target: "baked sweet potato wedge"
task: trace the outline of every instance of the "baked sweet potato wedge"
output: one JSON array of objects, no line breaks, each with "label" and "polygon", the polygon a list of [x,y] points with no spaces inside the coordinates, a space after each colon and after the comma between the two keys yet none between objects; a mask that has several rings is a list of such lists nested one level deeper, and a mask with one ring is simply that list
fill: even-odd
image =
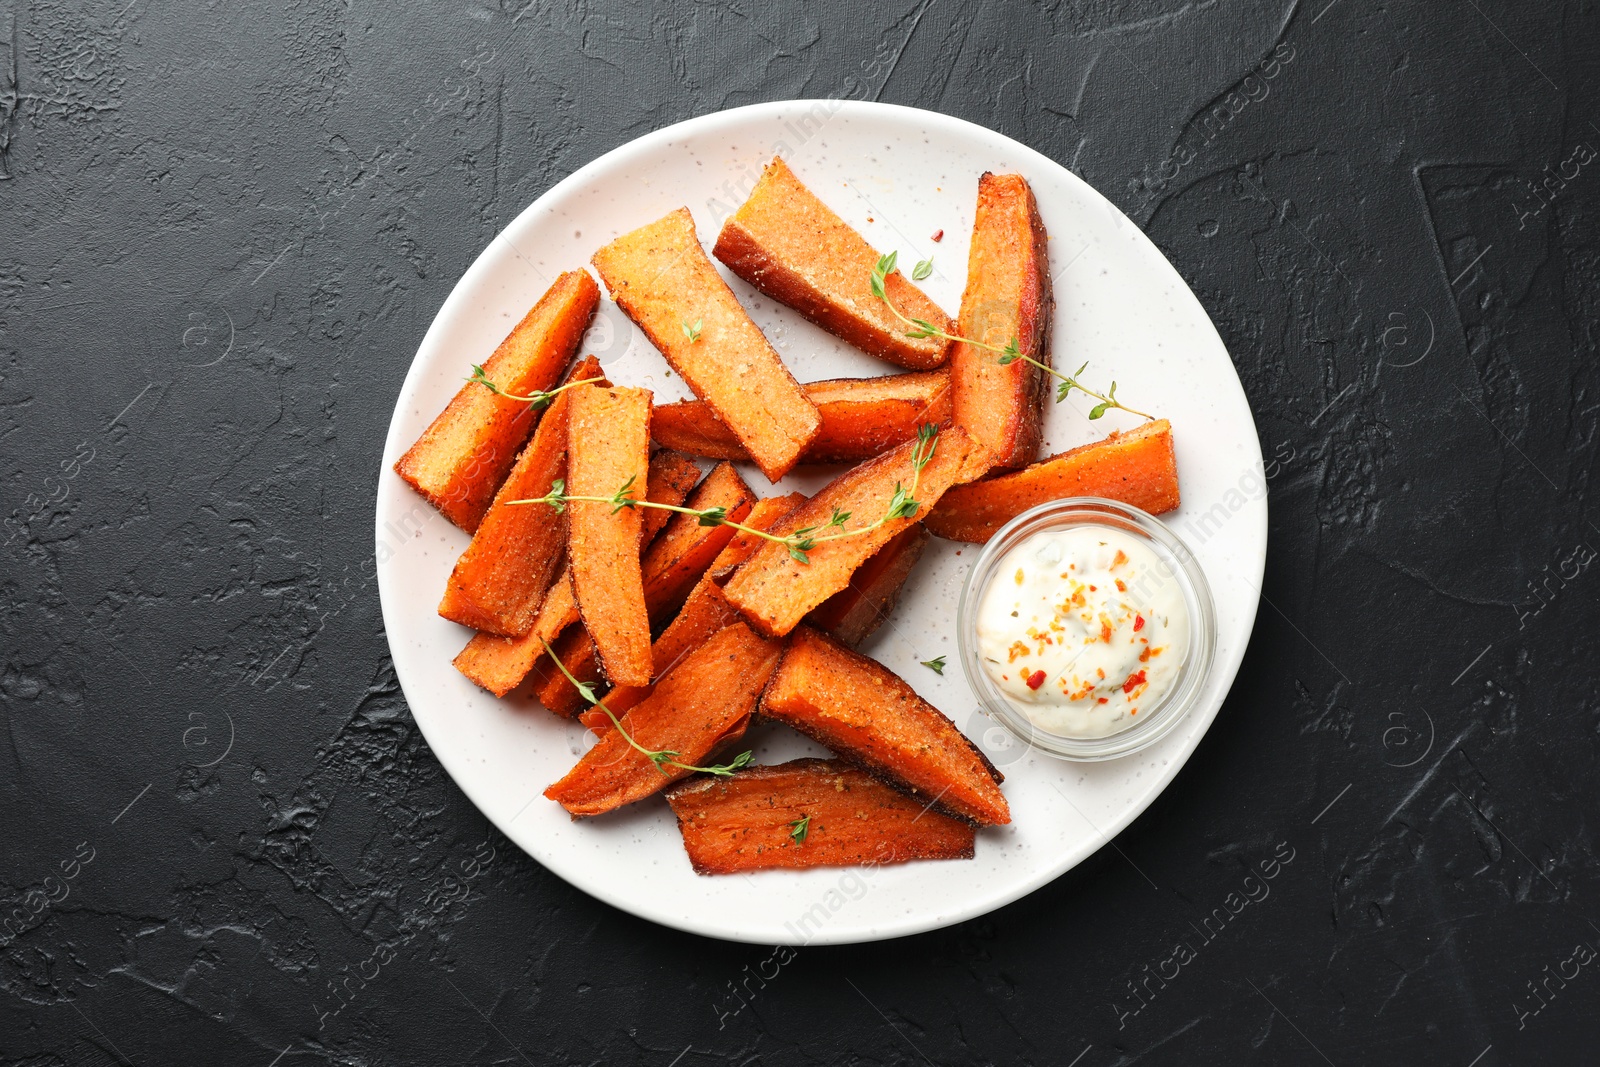
[{"label": "baked sweet potato wedge", "polygon": [[[539,415],[526,403],[502,397],[480,384],[467,384],[395,465],[396,472],[454,524],[475,533],[496,492],[537,423]],[[599,288],[586,271],[564,272],[483,364],[485,373],[501,389],[521,396],[553,388],[570,362],[598,304]]]},{"label": "baked sweet potato wedge", "polygon": [[[522,638],[505,638],[483,633],[476,634],[454,661],[455,667],[476,684],[498,696],[504,696],[534,675],[535,690],[548,683],[548,676],[538,669],[546,640],[555,645],[565,631],[577,624],[580,618],[569,569],[564,567],[546,595],[533,628]],[[646,496],[651,502],[681,505],[698,479],[699,468],[685,456],[664,449],[651,456]],[[673,514],[662,509],[641,509],[642,540],[649,544]]]},{"label": "baked sweet potato wedge", "polygon": [[569,627],[578,623],[580,616],[569,563],[558,575],[543,601],[530,634],[536,646],[545,641],[552,642]]},{"label": "baked sweet potato wedge", "polygon": [[[653,624],[658,624],[678,609],[693,586],[731,540],[737,531],[730,525],[705,526],[694,515],[676,514],[645,553],[642,565],[648,611]],[[685,506],[698,511],[721,507],[730,522],[743,523],[756,501],[756,496],[731,463],[723,462],[714,467],[694,490]]]},{"label": "baked sweet potato wedge", "polygon": [[594,641],[607,676],[619,682],[642,685],[650,680],[650,631],[641,574],[642,516],[638,508],[619,508],[605,501],[626,486],[642,497],[648,482],[650,392],[642,389],[586,387],[573,392],[569,418],[569,495],[595,497],[600,500],[573,500],[569,505],[569,558],[573,587],[584,626]]},{"label": "baked sweet potato wedge", "polygon": [[[604,676],[597,646],[584,626],[573,626],[563,632],[551,645],[552,654],[567,671],[584,683],[604,690]],[[554,714],[566,717],[574,716],[587,706],[580,693],[561,670],[548,660],[539,660],[530,673],[536,694],[541,704]]]},{"label": "baked sweet potato wedge", "polygon": [[[801,463],[858,463],[915,437],[922,424],[947,425],[951,419],[951,394],[948,372],[942,370],[862,379],[838,379],[805,384],[802,388],[817,407],[821,420],[819,433],[802,455]],[[701,456],[730,460],[750,459],[738,438],[703,401],[686,401],[655,407],[652,420],[652,434],[663,446]]]},{"label": "baked sweet potato wedge", "polygon": [[926,518],[926,526],[939,537],[982,544],[1016,515],[1047,501],[1076,496],[1097,496],[1131,504],[1156,515],[1178,508],[1180,497],[1171,426],[1167,420],[1153,420],[1126,432],[1114,432],[1104,440],[1068,450],[1019,471],[994,475],[950,490]]},{"label": "baked sweet potato wedge", "polygon": [[836,593],[806,617],[806,623],[848,646],[857,646],[878,629],[891,613],[912,570],[920,559],[930,536],[920,522],[903,530],[857,569],[846,588]]},{"label": "baked sweet potato wedge", "polygon": [[[569,392],[558,395],[544,413],[531,441],[517,460],[484,517],[472,541],[453,569],[438,613],[445,618],[487,633],[506,636],[526,635],[564,559],[567,530],[566,516],[546,506],[508,503],[545,496],[555,482],[566,477]],[[604,381],[598,360],[589,355],[575,368],[568,381]]]},{"label": "baked sweet potato wedge", "polygon": [[[754,530],[779,533],[789,526],[809,498],[801,492],[792,492],[780,497],[762,498],[743,524]],[[731,577],[767,540],[753,533],[739,530],[713,563],[704,577],[722,588]]]},{"label": "baked sweet potato wedge", "polygon": [[[762,542],[761,538],[744,531],[738,531],[718,554],[696,585],[715,585],[720,592],[722,582],[750,557]],[[756,500],[740,524],[753,530],[770,531],[807,501],[806,495],[799,492],[791,492],[781,496],[761,498]]]},{"label": "baked sweet potato wedge", "polygon": [[[657,683],[653,693],[622,716],[622,726],[636,743],[648,749],[674,751],[676,764],[700,766],[743,735],[757,699],[781,656],[782,643],[764,639],[740,622],[723,629],[683,659]],[[665,762],[658,767],[615,729],[605,734],[568,774],[545,791],[545,796],[559,803],[575,816],[596,816],[648,796],[692,772]]]},{"label": "baked sweet potato wedge", "polygon": [[[1021,353],[1049,366],[1054,299],[1048,261],[1047,237],[1030,186],[1019,174],[981,175],[958,333],[963,337],[1002,348],[1016,340]],[[1036,460],[1042,438],[1042,419],[1049,385],[1045,373],[1022,358],[1003,365],[994,351],[958,342],[950,353],[955,424],[967,430],[992,453],[996,467],[1019,468]]]},{"label": "baked sweet potato wedge", "polygon": [[792,632],[784,658],[762,698],[761,715],[787,724],[845,758],[908,790],[920,803],[931,804],[981,825],[1010,823],[1009,807],[998,786],[1003,777],[946,715],[918,696],[912,687],[887,668],[804,625]]},{"label": "baked sweet potato wedge", "polygon": [[477,686],[499,697],[504,697],[523,682],[544,650],[542,645],[530,634],[520,638],[510,638],[484,633],[476,633],[452,661],[454,667]]},{"label": "baked sweet potato wedge", "polygon": [[[804,185],[781,158],[772,159],[747,201],[724,224],[712,253],[742,279],[774,299],[794,309],[826,331],[871,354],[910,369],[928,369],[945,363],[950,343],[939,337],[909,338],[904,324],[873,294],[870,279],[880,254]],[[931,322],[947,335],[951,330],[950,317],[898,270],[885,280],[889,296],[904,314]]]},{"label": "baked sweet potato wedge", "polygon": [[702,875],[741,873],[761,869],[888,864],[915,860],[970,859],[976,852],[973,826],[930,809],[859,769],[841,761],[802,759],[776,765],[752,766],[729,778],[699,776],[669,789],[666,796],[677,820],[692,867]]},{"label": "baked sweet potato wedge", "polygon": [[[688,592],[729,541],[735,530],[729,525],[704,526],[692,515],[675,514],[647,550],[641,568],[646,610],[652,628],[657,627],[683,604]],[[722,507],[731,521],[740,523],[750,510],[755,497],[731,464],[724,463],[713,469],[685,504],[697,510]],[[571,675],[586,683],[599,682],[601,671],[595,647],[584,629],[573,629],[552,646]],[[538,689],[540,701],[557,714],[571,714],[582,709],[583,701],[575,686],[559,670],[548,673]],[[652,678],[659,676],[659,671],[652,669]]]},{"label": "baked sweet potato wedge", "polygon": [[824,532],[836,510],[852,515],[844,530],[860,529],[885,515],[899,485],[912,493],[919,506],[914,515],[891,520],[864,534],[816,543],[805,563],[793,558],[784,543],[767,542],[727,581],[724,590],[728,598],[759,631],[774,637],[787,634],[811,611],[846,586],[856,569],[902,530],[920,520],[950,486],[968,478],[974,463],[987,460],[987,454],[964,430],[953,428],[938,433],[931,457],[918,475],[912,457],[919,442],[909,441],[840,475],[785,522],[788,531],[812,527]]},{"label": "baked sweet potato wedge", "polygon": [[[657,679],[665,674],[683,657],[721,629],[739,620],[739,613],[726,601],[718,581],[745,560],[754,550],[759,539],[742,532],[724,547],[694,585],[681,609],[652,645],[653,668]],[[741,521],[744,526],[766,531],[806,499],[803,494],[791,493],[786,496],[759,499]],[[618,686],[605,695],[606,704],[618,715],[631,708],[650,694],[652,686],[636,687]],[[597,708],[590,708],[579,716],[582,722],[598,733],[603,733],[612,726],[608,716]]]},{"label": "baked sweet potato wedge", "polygon": [[598,251],[592,260],[615,300],[660,351],[697,397],[706,402],[735,434],[756,464],[770,480],[777,481],[792,469],[818,431],[821,418],[779,356],[736,299],[699,244],[690,211],[682,207],[659,220],[623,236]]},{"label": "baked sweet potato wedge", "polygon": [[[681,506],[700,477],[699,468],[686,456],[671,450],[660,450],[651,456],[646,496],[650,502]],[[555,581],[541,606],[532,631],[534,636],[552,642],[568,627],[577,623],[580,617],[576,596],[571,583],[570,569],[565,568]],[[662,509],[641,509],[641,542],[648,546],[675,515]]]}]

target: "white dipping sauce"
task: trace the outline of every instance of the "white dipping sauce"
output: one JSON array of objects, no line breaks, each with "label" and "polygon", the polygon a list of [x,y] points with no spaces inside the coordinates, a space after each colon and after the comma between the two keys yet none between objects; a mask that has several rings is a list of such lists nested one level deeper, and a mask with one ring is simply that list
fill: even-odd
[{"label": "white dipping sauce", "polygon": [[1082,738],[1103,737],[1133,726],[1141,709],[1153,709],[1175,684],[1188,649],[1190,628],[1187,606],[1179,582],[1144,539],[1110,527],[1081,526],[1033,534],[1010,549],[1000,560],[981,599],[976,622],[979,655],[990,678],[1037,728],[1055,735]]}]

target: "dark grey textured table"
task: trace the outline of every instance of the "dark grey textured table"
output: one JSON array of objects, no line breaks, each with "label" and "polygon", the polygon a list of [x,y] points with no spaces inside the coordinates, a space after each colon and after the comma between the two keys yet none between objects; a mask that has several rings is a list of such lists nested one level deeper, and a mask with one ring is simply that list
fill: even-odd
[{"label": "dark grey textured table", "polygon": [[[1595,513],[1588,503],[1600,398],[1596,7],[1482,0],[814,4],[436,3],[64,4],[0,4],[0,444],[4,481],[0,790],[0,1063],[8,1065],[598,1063],[1394,1064],[1580,1063],[1599,1037],[1600,870],[1594,852],[1600,712]],[[834,94],[860,82],[855,95],[937,109],[996,128],[1068,164],[1142,225],[1198,293],[1230,348],[1258,420],[1273,513],[1266,594],[1245,666],[1218,722],[1174,785],[1118,840],[1055,884],[985,919],[891,944],[773,951],[702,940],[621,915],[561,883],[489,828],[428,753],[394,681],[369,565],[377,458],[397,388],[426,326],[457,278],[505,222],[558,179],[609,148],[678,119],[757,100]]]}]

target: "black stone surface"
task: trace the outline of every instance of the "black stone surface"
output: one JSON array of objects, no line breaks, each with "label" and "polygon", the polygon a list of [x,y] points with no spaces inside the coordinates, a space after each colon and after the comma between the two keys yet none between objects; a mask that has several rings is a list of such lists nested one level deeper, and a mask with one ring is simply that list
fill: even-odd
[{"label": "black stone surface", "polygon": [[[1593,1062],[1600,922],[1596,517],[1587,500],[1596,457],[1600,33],[1594,4],[1389,0],[855,4],[434,3],[82,4],[9,0],[0,6],[0,503],[4,518],[0,790],[0,1065],[28,1064],[914,1064],[1500,1064]],[[1179,779],[1114,845],[1025,901],[956,928],[888,944],[780,951],[701,940],[622,915],[565,886],[488,828],[422,743],[394,680],[369,567],[375,470],[394,397],[420,337],[454,282],[504,223],[557,180],[604,151],[672,121],[751,101],[830,94],[870,69],[863,96],[937,109],[999,129],[1072,167],[1142,225],[1198,293],[1231,350],[1261,431],[1273,518],[1265,598],[1245,666],[1221,717]]]}]

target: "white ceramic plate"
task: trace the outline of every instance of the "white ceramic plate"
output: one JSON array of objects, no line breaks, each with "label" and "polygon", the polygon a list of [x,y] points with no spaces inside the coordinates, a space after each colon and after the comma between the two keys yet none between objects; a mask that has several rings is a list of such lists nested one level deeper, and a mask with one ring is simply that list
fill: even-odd
[{"label": "white ceramic plate", "polygon": [[[1196,298],[1144,234],[1103,197],[1052,160],[998,133],[939,114],[878,103],[791,101],[740,108],[680,123],[626,144],[579,170],[528,207],[478,258],[437,314],[407,375],[390,427],[377,496],[378,577],[387,634],[406,699],[430,745],[463,791],[518,846],[572,884],[625,911],[683,930],[753,943],[845,943],[907,935],[985,914],[1047,883],[1094,852],[1138,815],[1178,772],[1215,716],[1239,666],[1254,620],[1266,548],[1266,492],[1254,423],[1228,354]],[[576,823],[541,794],[588,747],[587,731],[532,704],[497,700],[466,681],[450,663],[471,634],[434,613],[450,570],[469,538],[433,512],[392,471],[392,465],[560,271],[583,266],[600,245],[687,203],[707,248],[774,152],[783,154],[803,181],[880,250],[899,249],[903,264],[932,255],[937,269],[922,287],[951,313],[959,308],[978,177],[985,170],[1021,172],[1032,184],[1051,239],[1056,365],[1073,368],[1087,360],[1089,383],[1118,382],[1119,397],[1174,424],[1184,505],[1167,520],[1195,549],[1215,593],[1220,640],[1207,700],[1161,743],[1137,755],[1101,764],[1074,764],[1006,746],[1003,731],[980,714],[958,664],[954,619],[959,588],[976,549],[934,539],[892,619],[864,648],[949,715],[1001,765],[1014,822],[979,832],[976,859],[860,870],[836,869],[705,878],[692,872],[666,803],[656,799],[605,817]],[[892,373],[897,369],[851,349],[729,276],[732,286],[801,381]],[[582,351],[597,353],[613,382],[652,388],[662,403],[687,395],[662,358],[614,305],[605,300]],[[1084,443],[1137,421],[1119,412],[1091,424],[1078,394],[1047,414],[1047,453]],[[759,762],[774,762],[824,751],[774,725],[751,732]],[[814,492],[831,474],[810,471],[781,486]],[[943,653],[950,663],[942,678],[918,663]],[[764,494],[770,485],[751,467],[743,473]]]}]

